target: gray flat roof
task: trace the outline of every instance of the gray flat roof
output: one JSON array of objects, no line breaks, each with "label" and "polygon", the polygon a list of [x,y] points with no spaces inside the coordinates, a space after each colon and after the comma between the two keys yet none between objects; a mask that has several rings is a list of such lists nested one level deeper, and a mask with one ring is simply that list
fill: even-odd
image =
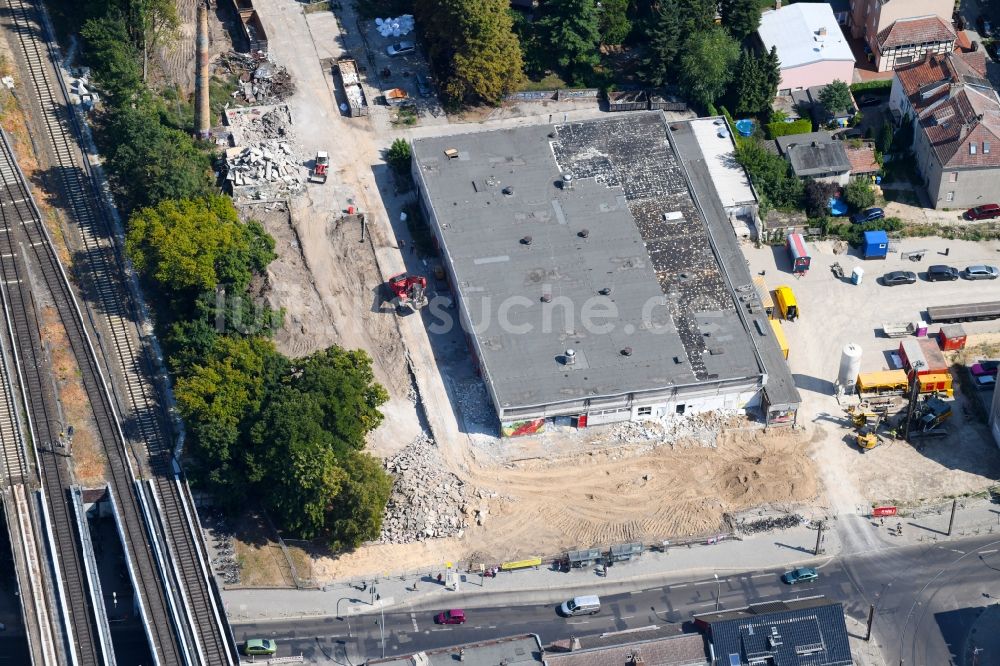
[{"label": "gray flat roof", "polygon": [[[661,112],[641,112],[598,120],[552,126],[547,125],[414,140],[414,157],[464,309],[475,324],[484,377],[490,382],[501,407],[516,408],[753,377],[763,373],[711,245],[706,225],[691,195],[685,173],[669,141],[667,127]],[[611,330],[588,330],[581,321],[586,307],[616,311],[616,318],[599,320]],[[568,367],[559,361],[567,347],[576,351],[577,364]],[[515,332],[497,322],[506,313],[513,324],[531,328]],[[561,188],[561,173],[572,172],[574,187]],[[445,150],[457,151],[454,160],[446,156]]]},{"label": "gray flat roof", "polygon": [[390,658],[370,659],[365,663],[370,665],[395,666],[449,666],[460,661],[468,666],[495,666],[502,663],[514,666],[543,665],[541,645],[536,635],[529,634],[423,651],[418,653]]}]

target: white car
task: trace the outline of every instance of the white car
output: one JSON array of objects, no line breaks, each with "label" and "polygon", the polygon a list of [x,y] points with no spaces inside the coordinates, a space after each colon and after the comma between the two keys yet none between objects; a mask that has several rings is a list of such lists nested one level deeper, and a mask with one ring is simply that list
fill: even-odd
[{"label": "white car", "polygon": [[415,43],[407,41],[402,41],[386,47],[386,53],[391,57],[413,53],[415,50]]}]

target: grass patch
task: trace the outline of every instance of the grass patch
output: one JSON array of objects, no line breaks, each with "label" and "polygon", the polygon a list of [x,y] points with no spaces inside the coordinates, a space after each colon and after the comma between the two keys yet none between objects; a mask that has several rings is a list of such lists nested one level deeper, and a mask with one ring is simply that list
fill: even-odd
[{"label": "grass patch", "polygon": [[518,89],[525,92],[555,90],[563,88],[568,88],[569,86],[558,74],[550,72],[538,81],[526,80]]},{"label": "grass patch", "polygon": [[396,116],[396,118],[391,121],[394,126],[412,126],[416,124],[418,120],[417,112],[411,107],[405,106],[398,109]]}]

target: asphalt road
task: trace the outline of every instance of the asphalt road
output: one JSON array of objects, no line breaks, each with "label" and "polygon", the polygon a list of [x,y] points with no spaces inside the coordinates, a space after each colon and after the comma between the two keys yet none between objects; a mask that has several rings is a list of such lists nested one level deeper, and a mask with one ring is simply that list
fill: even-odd
[{"label": "asphalt road", "polygon": [[683,622],[696,613],[744,606],[749,603],[821,594],[843,603],[848,614],[864,622],[871,603],[877,607],[873,631],[886,664],[962,664],[952,655],[962,644],[976,609],[1000,599],[1000,539],[991,535],[952,541],[939,545],[908,546],[861,555],[818,560],[819,580],[792,587],[780,582],[781,570],[757,570],[715,578],[680,579],[664,586],[604,597],[599,615],[567,619],[557,616],[554,603],[467,609],[468,624],[460,626],[436,626],[432,618],[440,608],[385,612],[383,631],[379,615],[241,624],[233,625],[237,638],[270,637],[278,639],[281,655],[302,654],[311,663],[359,664],[363,659],[381,656],[383,641],[386,656],[516,634],[538,633],[543,644],[572,636]]}]

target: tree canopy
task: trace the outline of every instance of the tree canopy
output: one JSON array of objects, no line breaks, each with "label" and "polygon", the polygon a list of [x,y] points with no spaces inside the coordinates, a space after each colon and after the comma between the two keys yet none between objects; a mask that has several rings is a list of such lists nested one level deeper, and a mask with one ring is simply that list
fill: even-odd
[{"label": "tree canopy", "polygon": [[581,81],[592,72],[594,67],[599,61],[598,47],[601,40],[600,21],[596,0],[550,0],[540,7],[540,17],[536,20],[541,40],[554,56],[556,61],[567,78],[576,81]]},{"label": "tree canopy", "polygon": [[129,219],[126,250],[138,272],[167,293],[182,292],[194,293],[214,291],[218,285],[230,285],[235,292],[245,291],[254,273],[262,273],[274,257],[274,241],[257,222],[242,223],[230,199],[213,195],[197,200],[167,200],[154,207],[139,210]]},{"label": "tree canopy", "polygon": [[631,31],[632,23],[628,14],[629,0],[601,0],[600,15],[600,30],[601,40],[603,44],[617,45],[623,43]]},{"label": "tree canopy", "polygon": [[845,82],[839,80],[835,80],[823,88],[819,94],[819,100],[828,112],[833,115],[846,111],[852,107],[852,99],[849,87]]},{"label": "tree canopy", "polygon": [[757,31],[759,27],[761,16],[759,0],[721,0],[720,5],[721,23],[737,41],[742,41]]},{"label": "tree canopy", "polygon": [[722,28],[714,27],[691,37],[681,57],[680,82],[682,88],[690,99],[703,107],[711,106],[724,94],[734,75],[734,68],[740,56],[739,44]]},{"label": "tree canopy", "polygon": [[761,203],[762,215],[770,208],[786,209],[799,207],[803,196],[803,184],[794,174],[789,163],[782,157],[766,149],[758,140],[738,140],[735,155],[737,160],[747,171],[753,183],[761,195]]},{"label": "tree canopy", "polygon": [[844,200],[849,205],[852,210],[859,211],[872,207],[875,203],[875,193],[872,187],[871,181],[867,178],[862,177],[851,180],[844,190]]}]

